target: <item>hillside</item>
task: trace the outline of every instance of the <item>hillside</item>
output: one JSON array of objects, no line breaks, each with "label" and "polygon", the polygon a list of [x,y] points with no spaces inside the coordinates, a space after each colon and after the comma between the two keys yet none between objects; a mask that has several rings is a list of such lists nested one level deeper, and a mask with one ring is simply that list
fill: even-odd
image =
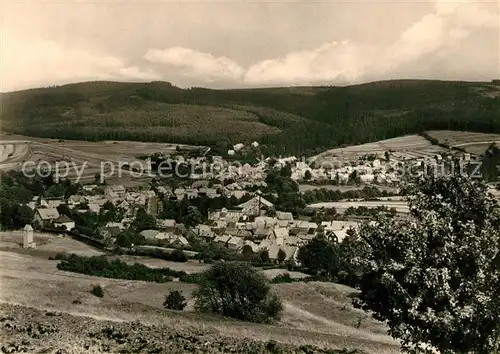
[{"label": "hillside", "polygon": [[11,133],[43,137],[92,140],[134,140],[223,146],[227,143],[258,141],[267,146],[270,153],[314,154],[336,146],[365,143],[428,130],[465,130],[473,132],[500,133],[500,87],[489,82],[456,82],[421,80],[394,80],[342,87],[310,87],[220,90],[196,88],[181,89],[165,82],[137,83],[91,82],[5,93],[0,96],[2,104],[1,114],[2,130]]}]

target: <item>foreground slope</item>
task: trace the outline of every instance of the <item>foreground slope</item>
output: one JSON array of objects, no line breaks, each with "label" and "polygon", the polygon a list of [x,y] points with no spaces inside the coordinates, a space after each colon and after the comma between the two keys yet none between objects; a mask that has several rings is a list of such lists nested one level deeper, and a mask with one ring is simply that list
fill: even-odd
[{"label": "foreground slope", "polygon": [[[44,340],[59,348],[74,343],[82,345],[92,340],[90,333],[104,329],[112,325],[119,328],[120,336],[128,332],[131,327],[137,328],[127,337],[135,340],[138,330],[141,338],[152,338],[153,343],[167,345],[169,336],[193,338],[202,342],[209,341],[208,348],[215,350],[221,342],[239,347],[250,341],[261,347],[263,342],[274,340],[292,348],[308,345],[329,348],[357,348],[369,353],[399,353],[399,344],[386,335],[386,328],[380,323],[370,318],[363,312],[352,307],[350,298],[354,289],[330,283],[299,283],[274,285],[273,290],[279,294],[284,303],[284,313],[280,322],[272,325],[253,324],[207,315],[202,315],[193,311],[192,292],[196,289],[196,285],[178,282],[158,283],[101,278],[57,270],[57,261],[49,260],[48,256],[65,249],[76,248],[65,239],[37,240],[41,244],[36,251],[26,251],[13,244],[12,238],[6,233],[1,235],[0,252],[0,282],[2,286],[0,293],[0,317],[14,316],[15,325],[24,328],[29,323],[43,322],[41,326],[58,328],[58,332],[52,336],[42,336],[40,340],[29,337],[27,332],[12,332],[0,321],[0,342],[4,343],[5,338],[13,336],[19,345],[25,339],[34,345]],[[164,310],[162,306],[165,296],[171,290],[181,290],[188,300],[188,307],[182,312]],[[104,298],[93,297],[90,291],[95,284],[100,284],[104,290]],[[60,316],[44,316],[44,311],[64,313]],[[94,251],[83,244],[79,249],[81,253]],[[115,342],[112,347],[116,352],[119,347]],[[58,338],[62,338],[61,343],[56,345]]]},{"label": "foreground slope", "polygon": [[2,129],[8,132],[35,136],[86,140],[121,139],[211,145],[228,143],[259,141],[270,146],[273,152],[312,153],[344,144],[360,144],[428,130],[450,129],[500,133],[500,87],[496,82],[454,82],[423,80],[394,80],[342,87],[275,88],[265,89],[219,90],[195,88],[183,90],[164,82],[139,83],[91,82],[2,94]]}]

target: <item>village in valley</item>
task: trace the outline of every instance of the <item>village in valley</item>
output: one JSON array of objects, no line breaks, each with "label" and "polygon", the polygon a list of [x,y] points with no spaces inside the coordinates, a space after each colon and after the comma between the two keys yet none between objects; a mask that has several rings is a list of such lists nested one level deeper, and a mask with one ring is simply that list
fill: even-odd
[{"label": "village in valley", "polygon": [[148,183],[127,187],[116,182],[107,184],[108,175],[103,171],[95,176],[95,183],[82,185],[68,181],[50,181],[49,195],[37,195],[25,205],[33,211],[33,221],[26,225],[24,247],[35,248],[32,230],[75,236],[84,241],[90,241],[104,249],[141,250],[169,252],[179,248],[192,258],[203,258],[198,252],[206,250],[206,244],[237,254],[245,254],[247,259],[258,259],[283,264],[297,264],[298,249],[317,236],[322,235],[339,242],[378,212],[384,212],[399,218],[407,217],[409,212],[407,203],[399,193],[399,185],[405,173],[435,173],[458,160],[473,167],[477,157],[466,152],[448,150],[428,144],[422,136],[405,137],[404,146],[411,140],[420,144],[412,153],[398,148],[402,138],[381,142],[377,148],[369,144],[331,151],[308,160],[295,157],[262,157],[257,141],[247,146],[240,143],[223,153],[225,157],[207,153],[211,149],[186,150],[178,149],[171,154],[157,153],[122,164],[121,168],[130,170],[130,166],[146,166],[135,170],[139,177],[145,174],[149,177]]}]

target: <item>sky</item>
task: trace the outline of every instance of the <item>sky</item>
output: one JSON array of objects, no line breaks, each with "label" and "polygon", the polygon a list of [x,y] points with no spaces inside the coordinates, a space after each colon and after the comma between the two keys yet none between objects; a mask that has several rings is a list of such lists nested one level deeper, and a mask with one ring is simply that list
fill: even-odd
[{"label": "sky", "polygon": [[401,78],[486,81],[500,77],[500,0],[490,1],[429,0],[419,1],[395,0],[391,2],[354,0],[348,1],[174,1],[41,1],[1,0],[0,55],[0,92],[94,80],[133,81],[168,81],[180,87],[230,88],[311,85],[344,85],[363,82]]}]

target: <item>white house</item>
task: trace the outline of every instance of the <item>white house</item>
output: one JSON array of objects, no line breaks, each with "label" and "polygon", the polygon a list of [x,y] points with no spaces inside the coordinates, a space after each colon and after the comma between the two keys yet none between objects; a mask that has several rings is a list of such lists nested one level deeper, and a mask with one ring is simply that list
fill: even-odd
[{"label": "white house", "polygon": [[53,220],[53,223],[54,227],[60,227],[64,226],[68,232],[75,228],[75,222],[65,215],[60,215],[57,219]]},{"label": "white house", "polygon": [[229,156],[234,156],[235,154],[235,150],[228,150],[227,153]]},{"label": "white house", "polygon": [[228,248],[235,250],[238,250],[243,247],[244,243],[244,239],[240,237],[232,236],[227,243],[228,244]]},{"label": "white house", "polygon": [[233,145],[233,150],[236,152],[241,150],[242,148],[243,150],[244,144],[240,143]]},{"label": "white house", "polygon": [[374,181],[375,177],[373,174],[365,174],[360,176],[360,179],[362,183],[372,183]]},{"label": "white house", "polygon": [[256,148],[257,146],[258,148],[259,144],[257,141],[255,141],[251,144],[252,146],[252,147]]}]

